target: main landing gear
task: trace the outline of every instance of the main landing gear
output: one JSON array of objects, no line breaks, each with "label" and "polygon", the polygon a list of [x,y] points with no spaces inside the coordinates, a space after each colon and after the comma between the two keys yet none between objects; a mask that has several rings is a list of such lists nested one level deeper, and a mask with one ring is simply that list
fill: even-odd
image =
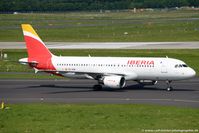
[{"label": "main landing gear", "polygon": [[96,85],[94,85],[93,88],[94,91],[98,91],[102,90],[102,85],[98,84]]},{"label": "main landing gear", "polygon": [[172,91],[173,89],[171,85],[171,82],[173,81],[166,81],[167,85],[167,89],[166,87],[167,91]]}]

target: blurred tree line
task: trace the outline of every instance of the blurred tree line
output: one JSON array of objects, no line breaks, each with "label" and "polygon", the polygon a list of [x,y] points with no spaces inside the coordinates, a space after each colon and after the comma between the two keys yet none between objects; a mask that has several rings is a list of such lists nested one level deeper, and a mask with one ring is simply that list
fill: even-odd
[{"label": "blurred tree line", "polygon": [[198,7],[199,5],[199,0],[0,0],[0,12],[8,12],[17,11],[21,12],[26,11],[77,11],[98,10],[118,10],[123,9],[142,8],[169,8],[176,7],[189,6],[193,6]]}]

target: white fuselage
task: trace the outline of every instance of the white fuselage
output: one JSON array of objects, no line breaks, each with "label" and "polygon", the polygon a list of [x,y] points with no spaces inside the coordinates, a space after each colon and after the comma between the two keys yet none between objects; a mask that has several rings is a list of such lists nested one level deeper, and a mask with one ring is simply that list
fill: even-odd
[{"label": "white fuselage", "polygon": [[[158,80],[166,80],[168,85],[167,90],[171,90],[172,88],[170,84],[172,80],[177,80],[188,79],[194,77],[196,73],[193,69],[189,67],[182,61],[176,59],[168,58],[151,58],[141,57],[137,58],[133,57],[59,57],[52,54],[45,45],[43,41],[39,37],[31,25],[27,24],[22,24],[23,33],[27,48],[28,58],[23,58],[18,61],[22,64],[27,64],[35,69],[35,74],[39,71],[47,72],[53,74],[66,77],[79,78],[85,78],[94,79],[98,81],[98,85],[93,86],[96,91],[102,88],[101,84],[111,88],[122,88],[125,86],[126,80],[134,80],[140,83],[145,84],[152,84],[152,85],[156,84]],[[150,80],[151,82],[146,81]]]},{"label": "white fuselage", "polygon": [[52,58],[52,62],[57,71],[59,71],[62,75],[66,77],[85,78],[96,79],[95,75],[99,74],[108,75],[119,75],[123,76],[126,80],[178,80],[187,79],[192,77],[196,74],[194,70],[186,65],[184,62],[176,59],[168,58],[149,58],[121,57],[63,57],[53,56]]}]

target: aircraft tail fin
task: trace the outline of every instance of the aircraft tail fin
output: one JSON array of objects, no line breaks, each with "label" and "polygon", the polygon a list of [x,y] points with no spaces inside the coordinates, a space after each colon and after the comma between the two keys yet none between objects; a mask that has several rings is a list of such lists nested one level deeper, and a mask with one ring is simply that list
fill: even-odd
[{"label": "aircraft tail fin", "polygon": [[28,54],[28,58],[51,58],[52,56],[52,54],[45,45],[43,41],[40,38],[33,28],[30,24],[23,24],[21,25],[22,27],[23,32],[24,36],[24,37],[26,44]]}]

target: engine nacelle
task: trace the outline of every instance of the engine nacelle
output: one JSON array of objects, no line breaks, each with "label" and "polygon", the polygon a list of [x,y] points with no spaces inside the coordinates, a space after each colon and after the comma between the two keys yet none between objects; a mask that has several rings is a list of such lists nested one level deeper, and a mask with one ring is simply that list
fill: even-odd
[{"label": "engine nacelle", "polygon": [[120,76],[114,76],[116,75],[112,76],[105,76],[103,79],[103,84],[108,87],[113,88],[123,88],[125,86],[126,82],[124,77]]},{"label": "engine nacelle", "polygon": [[144,85],[153,85],[157,84],[157,81],[151,80],[141,80],[137,82]]}]

